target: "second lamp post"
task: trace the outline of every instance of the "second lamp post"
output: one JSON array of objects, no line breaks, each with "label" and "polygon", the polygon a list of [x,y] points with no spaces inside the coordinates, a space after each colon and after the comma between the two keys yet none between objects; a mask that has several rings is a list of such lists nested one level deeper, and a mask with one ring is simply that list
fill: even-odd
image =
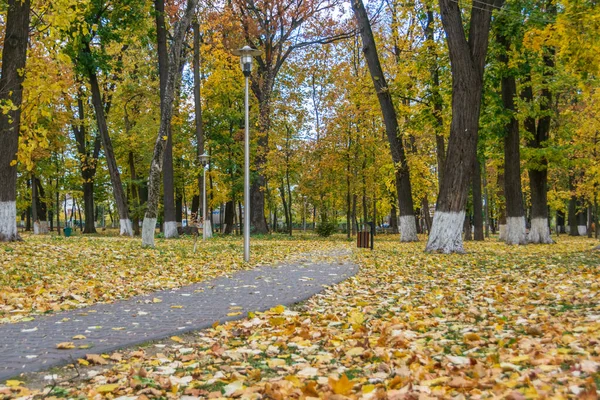
[{"label": "second lamp post", "polygon": [[244,261],[248,262],[250,257],[250,184],[249,161],[249,83],[249,78],[252,69],[253,57],[259,56],[262,52],[245,45],[243,48],[234,51],[234,54],[240,56],[241,67],[245,78],[245,126],[244,149],[244,222],[243,226],[244,246]]}]

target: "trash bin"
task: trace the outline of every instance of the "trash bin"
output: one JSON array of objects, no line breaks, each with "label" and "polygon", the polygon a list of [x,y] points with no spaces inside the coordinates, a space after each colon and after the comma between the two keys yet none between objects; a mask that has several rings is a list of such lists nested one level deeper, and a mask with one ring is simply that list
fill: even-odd
[{"label": "trash bin", "polygon": [[65,237],[70,237],[72,232],[72,228],[68,227],[65,227],[63,230]]},{"label": "trash bin", "polygon": [[[357,248],[369,248],[373,251],[374,243],[374,222],[370,222],[364,225],[363,229],[357,233]],[[370,230],[367,230],[367,227],[370,227]]]}]

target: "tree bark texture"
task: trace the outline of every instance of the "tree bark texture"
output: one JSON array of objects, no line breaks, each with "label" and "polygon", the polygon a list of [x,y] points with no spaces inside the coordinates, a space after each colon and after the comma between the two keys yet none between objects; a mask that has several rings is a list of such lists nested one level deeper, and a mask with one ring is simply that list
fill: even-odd
[{"label": "tree bark texture", "polygon": [[[167,128],[167,143],[164,151],[163,170],[163,210],[164,214],[163,223],[164,238],[174,238],[178,237],[175,207],[174,180],[174,172],[172,150],[172,130],[170,124]],[[163,108],[167,106],[164,102],[165,92],[169,67],[168,63],[167,34],[167,29],[165,23],[165,19],[164,0],[155,0],[155,21],[157,33],[157,44],[160,98],[161,115]]]},{"label": "tree bark texture", "polygon": [[6,242],[20,240],[17,229],[16,220],[17,153],[21,114],[22,92],[22,84],[26,76],[21,72],[25,70],[29,33],[30,7],[30,0],[8,0],[7,7],[5,35],[2,53],[2,66],[0,80],[0,104],[13,106],[8,113],[0,112],[0,188],[0,241]]},{"label": "tree bark texture", "polygon": [[[117,165],[105,117],[105,112],[97,76],[92,66],[89,66],[87,71],[92,93],[92,101],[95,112],[98,129],[104,152],[113,190],[116,205],[120,221],[120,231],[121,235],[133,236],[132,226],[129,217],[127,199],[123,188],[119,171]],[[90,53],[89,45],[87,45],[86,52]]]},{"label": "tree bark texture", "polygon": [[396,113],[391,96],[379,59],[369,19],[362,0],[352,0],[352,6],[360,31],[363,44],[363,51],[378,98],[391,151],[392,159],[395,165],[395,177],[397,193],[399,201],[400,228],[401,242],[418,241],[409,171],[403,143],[399,135],[399,128]]},{"label": "tree bark texture", "polygon": [[160,181],[168,132],[171,122],[173,110],[173,102],[177,83],[178,71],[180,64],[183,42],[187,31],[194,15],[198,0],[188,0],[185,13],[181,19],[176,25],[174,38],[169,52],[168,73],[167,81],[164,98],[160,101],[167,106],[161,108],[160,126],[154,148],[148,181],[148,195],[147,208],[143,224],[142,235],[142,246],[147,246],[154,247],[154,233],[158,210],[158,202],[160,194]]},{"label": "tree bark texture", "polygon": [[484,241],[484,227],[483,208],[483,204],[481,182],[481,165],[477,157],[474,164],[474,170],[472,182],[473,206],[474,241]]},{"label": "tree bark texture", "polygon": [[460,8],[456,1],[449,0],[439,0],[442,22],[446,35],[450,58],[452,75],[452,119],[444,172],[444,179],[441,183],[433,225],[426,251],[447,253],[464,252],[461,234],[470,182],[477,151],[478,127],[483,84],[483,75],[488,43],[491,19],[491,15],[493,8],[501,5],[502,0],[483,0],[471,9],[469,33],[467,39],[464,31]]},{"label": "tree bark texture", "polygon": [[505,238],[506,243],[512,245],[526,244],[527,241],[523,200],[523,195],[521,185],[520,152],[519,124],[516,118],[515,97],[517,93],[515,77],[510,70],[508,55],[511,46],[510,39],[503,34],[498,34],[498,41],[503,46],[499,58],[505,70],[501,79],[501,88],[503,105],[510,118],[505,127],[504,146],[504,190],[507,220]]},{"label": "tree bark texture", "polygon": [[432,10],[428,9],[425,30],[425,36],[427,48],[427,52],[430,59],[429,72],[430,76],[429,89],[433,110],[432,110],[436,123],[435,131],[437,164],[438,179],[438,183],[442,182],[444,177],[443,172],[443,167],[445,164],[446,155],[445,150],[445,140],[442,133],[443,125],[443,119],[442,115],[443,109],[443,100],[440,94],[439,70],[437,60],[437,54],[435,54],[434,21],[434,14]]}]

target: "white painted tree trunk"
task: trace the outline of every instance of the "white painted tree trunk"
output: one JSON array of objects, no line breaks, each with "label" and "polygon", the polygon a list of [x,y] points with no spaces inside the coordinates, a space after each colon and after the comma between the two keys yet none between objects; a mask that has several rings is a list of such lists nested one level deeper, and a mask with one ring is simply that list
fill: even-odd
[{"label": "white painted tree trunk", "polygon": [[505,230],[505,242],[510,245],[525,245],[527,242],[526,225],[524,216],[522,217],[507,217],[507,222]]},{"label": "white painted tree trunk", "polygon": [[546,218],[534,218],[531,222],[531,228],[529,232],[528,239],[528,243],[541,244],[549,244],[553,243],[553,242],[550,236],[550,230],[549,232],[548,222]]},{"label": "white painted tree trunk", "polygon": [[203,222],[203,238],[206,239],[211,238],[212,236],[212,228],[210,219]]},{"label": "white painted tree trunk", "polygon": [[176,238],[180,235],[178,235],[177,226],[178,225],[176,221],[167,221],[169,222],[164,222],[163,226],[164,236],[166,238]]},{"label": "white painted tree trunk", "polygon": [[35,221],[33,225],[34,234],[37,235],[43,234],[47,234],[49,231],[48,222],[46,221]]},{"label": "white painted tree trunk", "polygon": [[142,228],[142,247],[154,247],[154,240],[155,228],[157,220],[156,218],[151,218],[145,217],[143,221]]},{"label": "white painted tree trunk", "polygon": [[418,240],[415,217],[411,215],[406,216],[401,216],[399,219],[400,242],[414,242]]},{"label": "white painted tree trunk", "polygon": [[465,218],[465,211],[457,212],[448,212],[436,211],[432,223],[432,230],[426,248],[426,252],[436,252],[448,254],[451,253],[464,253],[462,234],[463,226]]},{"label": "white painted tree trunk", "polygon": [[578,232],[580,236],[586,236],[587,234],[587,226],[585,225],[578,225]]},{"label": "white painted tree trunk", "polygon": [[0,241],[14,241],[20,239],[18,235],[16,220],[16,201],[7,201],[5,202],[0,202]]},{"label": "white painted tree trunk", "polygon": [[123,236],[128,236],[132,237],[133,236],[133,232],[132,221],[129,219],[121,219],[119,220],[120,228],[120,235]]},{"label": "white painted tree trunk", "polygon": [[499,227],[499,240],[501,241],[505,241],[506,239],[507,228],[506,224],[499,224],[498,229]]}]

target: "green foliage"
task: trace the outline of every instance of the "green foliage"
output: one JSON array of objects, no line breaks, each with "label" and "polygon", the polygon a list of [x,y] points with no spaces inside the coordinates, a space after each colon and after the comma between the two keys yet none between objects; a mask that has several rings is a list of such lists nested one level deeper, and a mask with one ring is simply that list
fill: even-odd
[{"label": "green foliage", "polygon": [[317,225],[316,230],[317,234],[322,237],[328,237],[330,236],[337,231],[337,224],[333,221],[326,220],[324,221],[323,221]]}]

